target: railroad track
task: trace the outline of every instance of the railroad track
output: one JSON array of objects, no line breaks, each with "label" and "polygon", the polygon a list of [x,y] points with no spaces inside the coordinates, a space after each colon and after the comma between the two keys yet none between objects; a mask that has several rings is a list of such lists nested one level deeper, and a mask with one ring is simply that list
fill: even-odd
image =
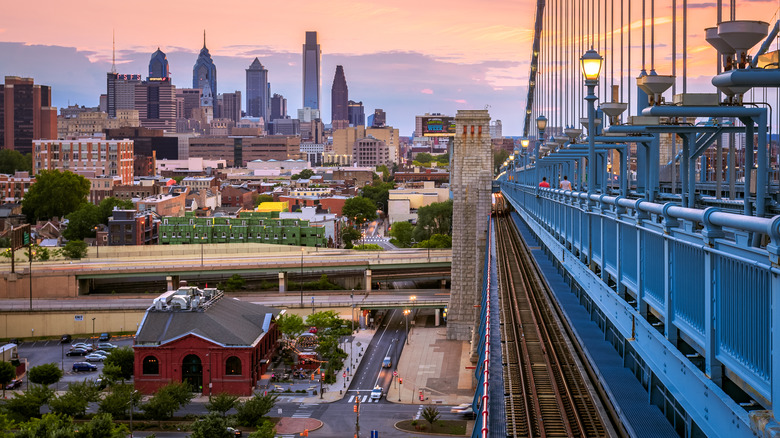
[{"label": "railroad track", "polygon": [[549,291],[528,249],[507,217],[496,215],[497,246],[501,292],[501,326],[504,363],[504,376],[507,437],[597,437],[617,435],[610,424],[605,425],[600,400],[594,400],[595,391],[591,391],[580,370],[580,365],[571,350],[571,341],[560,323],[556,308],[549,303]]}]

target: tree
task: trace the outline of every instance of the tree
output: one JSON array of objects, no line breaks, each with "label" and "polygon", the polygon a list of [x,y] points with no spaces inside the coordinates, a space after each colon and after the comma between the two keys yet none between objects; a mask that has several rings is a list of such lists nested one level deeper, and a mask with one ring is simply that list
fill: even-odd
[{"label": "tree", "polygon": [[108,220],[113,214],[114,207],[121,210],[133,210],[136,208],[131,200],[123,200],[113,197],[104,198],[99,204],[98,207],[100,211],[99,223],[108,225]]},{"label": "tree", "polygon": [[0,384],[3,388],[3,398],[5,398],[5,391],[6,385],[16,378],[16,369],[10,362],[0,361]]},{"label": "tree", "polygon": [[75,211],[82,205],[87,203],[87,198],[90,188],[90,183],[85,177],[67,171],[63,172],[57,170],[42,170],[36,176],[36,182],[31,185],[22,202],[24,213],[31,223],[41,219],[49,219],[53,217],[64,217]]},{"label": "tree", "polygon": [[493,155],[494,161],[494,173],[498,173],[501,166],[508,158],[511,154],[509,152],[503,149],[494,150]]},{"label": "tree", "polygon": [[32,165],[31,154],[24,155],[17,151],[12,149],[2,149],[0,152],[0,173],[12,175],[18,171],[23,171],[32,172]]},{"label": "tree", "polygon": [[374,220],[377,216],[376,212],[377,206],[372,200],[367,198],[358,196],[346,200],[342,209],[342,215],[352,220],[355,220],[357,224],[361,224],[365,222]]},{"label": "tree", "polygon": [[276,320],[277,327],[285,339],[294,339],[301,335],[306,329],[301,316],[293,314],[284,314]]},{"label": "tree", "polygon": [[90,203],[85,203],[75,211],[67,215],[68,225],[62,235],[69,240],[82,240],[88,237],[95,237],[95,228],[101,221],[101,211],[99,207]]},{"label": "tree", "polygon": [[222,417],[226,417],[228,411],[235,408],[238,402],[238,396],[226,393],[220,393],[213,396],[210,401],[206,405],[206,409],[212,413],[219,413]]},{"label": "tree", "polygon": [[114,364],[106,364],[104,359],[104,365],[102,373],[104,378],[111,383],[120,381],[120,380],[124,382],[126,380],[123,376],[122,368],[118,365]]},{"label": "tree", "polygon": [[242,289],[246,284],[246,280],[238,274],[233,274],[225,283],[220,286],[226,291],[233,291]]},{"label": "tree", "polygon": [[87,255],[87,245],[84,241],[80,240],[71,240],[64,246],[62,250],[62,254],[67,258],[72,259],[81,259]]},{"label": "tree", "polygon": [[339,328],[342,324],[343,320],[340,319],[335,311],[321,311],[310,314],[306,319],[306,326],[316,327],[318,330],[318,335],[326,329],[334,329]]},{"label": "tree", "polygon": [[376,170],[382,174],[381,178],[383,182],[389,182],[391,173],[389,168],[385,165],[380,165],[376,167]]},{"label": "tree", "polygon": [[111,386],[109,393],[105,395],[98,405],[98,412],[111,414],[115,418],[126,418],[129,412],[130,406],[139,406],[141,399],[141,394],[135,391],[132,384],[118,384]]},{"label": "tree", "polygon": [[353,249],[353,241],[357,240],[361,238],[361,233],[356,228],[352,227],[347,227],[341,230],[341,238],[342,242],[345,246],[346,249]]},{"label": "tree", "polygon": [[274,199],[272,195],[262,194],[256,198],[255,203],[255,207],[259,206],[261,203],[266,202],[273,202],[273,198]]},{"label": "tree", "polygon": [[434,234],[427,240],[425,240],[415,245],[415,247],[420,248],[452,248],[452,237],[448,235]]},{"label": "tree", "polygon": [[404,221],[394,222],[390,230],[390,234],[395,240],[391,242],[395,245],[404,248],[411,246],[411,241],[413,233],[414,228],[415,227],[408,222]]},{"label": "tree", "polygon": [[183,382],[181,383],[174,382],[160,388],[141,408],[149,417],[158,421],[167,419],[172,417],[175,412],[183,406],[189,403],[192,399],[193,395],[188,384]]},{"label": "tree", "polygon": [[127,426],[122,424],[118,424],[113,421],[113,418],[110,414],[104,413],[95,416],[81,428],[78,437],[91,438],[125,438],[129,432]]},{"label": "tree", "polygon": [[376,180],[370,185],[364,186],[361,190],[361,196],[369,199],[373,202],[377,209],[381,209],[386,212],[388,207],[389,191],[395,188],[394,183],[390,182],[383,182]]},{"label": "tree", "polygon": [[453,204],[451,200],[439,203],[433,203],[427,206],[422,207],[418,209],[418,218],[414,233],[414,238],[418,241],[428,240],[432,234],[439,234],[452,235],[452,208]]},{"label": "tree", "polygon": [[9,418],[7,414],[0,412],[0,438],[10,438],[14,437],[14,433],[11,431],[17,428],[16,424],[13,420]]},{"label": "tree", "polygon": [[35,418],[25,423],[20,425],[20,433],[15,436],[19,437],[30,438],[46,437],[69,438],[75,438],[76,434],[72,418],[65,415],[48,413],[44,415],[41,419]]},{"label": "tree", "polygon": [[22,393],[16,393],[13,398],[7,401],[3,406],[8,413],[11,414],[12,418],[17,421],[26,421],[33,417],[40,417],[40,408],[50,400],[54,392],[46,386],[33,384],[29,386],[26,392]]},{"label": "tree", "polygon": [[48,404],[51,411],[56,414],[60,414],[71,417],[80,417],[84,415],[88,405],[88,401],[77,394],[69,391],[68,391],[61,395],[55,396],[49,400]]},{"label": "tree", "polygon": [[104,365],[115,365],[119,367],[121,372],[120,377],[122,380],[126,380],[130,379],[134,371],[134,350],[130,347],[122,347],[112,350],[104,361]]},{"label": "tree", "polygon": [[63,377],[63,373],[58,364],[53,363],[49,363],[30,368],[28,372],[28,378],[30,382],[47,386],[57,382]]},{"label": "tree", "polygon": [[275,431],[275,423],[268,419],[262,419],[258,425],[256,431],[249,435],[249,438],[273,438],[276,436]]},{"label": "tree", "polygon": [[271,394],[262,396],[258,394],[237,406],[237,414],[236,418],[239,425],[247,427],[255,427],[262,418],[273,408],[278,397],[276,394]]},{"label": "tree", "polygon": [[421,415],[432,427],[434,422],[438,420],[441,415],[437,408],[433,406],[427,406],[423,411]]},{"label": "tree", "polygon": [[212,413],[203,418],[201,418],[192,425],[193,431],[190,437],[193,438],[230,438],[231,434],[227,430],[227,424],[225,419],[217,414]]}]

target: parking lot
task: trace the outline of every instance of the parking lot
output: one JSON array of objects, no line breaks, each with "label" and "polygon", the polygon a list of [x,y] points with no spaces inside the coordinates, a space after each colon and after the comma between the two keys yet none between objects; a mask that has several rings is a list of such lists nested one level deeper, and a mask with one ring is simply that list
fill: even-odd
[{"label": "parking lot", "polygon": [[[69,382],[79,382],[85,379],[95,380],[101,374],[103,366],[102,362],[90,362],[98,366],[98,371],[84,372],[73,372],[73,362],[85,362],[84,356],[66,356],[72,344],[83,342],[89,344],[97,343],[97,338],[74,337],[70,343],[61,343],[58,339],[52,340],[29,342],[24,342],[18,345],[18,353],[21,360],[27,359],[29,367],[50,363],[55,363],[61,366],[64,372],[64,376],[58,384],[52,385],[52,389],[65,390]],[[133,346],[133,336],[124,336],[122,337],[113,337],[109,342],[119,347]],[[21,389],[26,389],[28,383],[25,375]]]}]

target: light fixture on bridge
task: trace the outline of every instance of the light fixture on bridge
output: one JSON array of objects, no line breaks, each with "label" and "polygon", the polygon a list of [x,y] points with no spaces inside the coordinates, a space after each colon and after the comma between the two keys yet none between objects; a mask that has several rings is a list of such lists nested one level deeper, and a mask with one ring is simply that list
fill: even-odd
[{"label": "light fixture on bridge", "polygon": [[523,139],[521,140],[521,144],[523,148],[523,149],[527,149],[527,148],[529,144],[529,140],[527,139]]},{"label": "light fixture on bridge", "polygon": [[603,62],[603,58],[592,48],[584,53],[580,59],[581,71],[586,81],[598,81]]},{"label": "light fixture on bridge", "polygon": [[538,130],[542,132],[546,129],[547,122],[547,118],[543,115],[540,115],[536,120]]}]

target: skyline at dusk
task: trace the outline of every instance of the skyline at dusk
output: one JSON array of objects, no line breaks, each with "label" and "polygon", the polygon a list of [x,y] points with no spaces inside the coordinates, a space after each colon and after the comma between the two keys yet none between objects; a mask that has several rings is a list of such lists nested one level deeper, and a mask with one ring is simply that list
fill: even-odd
[{"label": "skyline at dusk", "polygon": [[[245,70],[256,56],[268,70],[272,93],[280,93],[288,99],[290,116],[301,106],[301,49],[306,31],[317,31],[322,49],[322,88],[328,91],[337,65],[343,64],[351,100],[362,101],[368,113],[379,107],[387,111],[388,123],[400,129],[402,135],[410,135],[414,127],[414,115],[432,111],[454,115],[458,109],[489,109],[492,119],[502,119],[505,135],[520,135],[526,98],[535,1],[494,0],[477,6],[466,2],[413,2],[404,0],[381,8],[367,2],[296,2],[258,6],[232,0],[221,3],[219,8],[208,8],[206,3],[165,3],[105,4],[94,1],[81,1],[66,6],[47,0],[33,21],[25,4],[9,4],[0,31],[1,75],[34,77],[36,82],[53,86],[53,104],[59,108],[72,104],[97,106],[100,93],[105,93],[105,73],[111,69],[112,31],[116,34],[117,72],[146,74],[149,58],[158,45],[168,56],[173,83],[178,87],[190,87],[192,66],[202,45],[204,28],[207,34],[207,44],[219,72],[219,92],[245,91]],[[708,80],[715,71],[714,52],[704,40],[704,28],[715,24],[715,3],[689,3],[689,13],[696,13],[696,20],[688,25],[689,91],[714,91]],[[661,74],[670,74],[671,1],[656,5],[656,69]],[[738,19],[759,19],[777,11],[775,1],[755,1],[739,5]],[[633,44],[637,58],[641,26],[640,11],[632,12]],[[330,96],[323,92],[322,120],[330,122]]]}]

